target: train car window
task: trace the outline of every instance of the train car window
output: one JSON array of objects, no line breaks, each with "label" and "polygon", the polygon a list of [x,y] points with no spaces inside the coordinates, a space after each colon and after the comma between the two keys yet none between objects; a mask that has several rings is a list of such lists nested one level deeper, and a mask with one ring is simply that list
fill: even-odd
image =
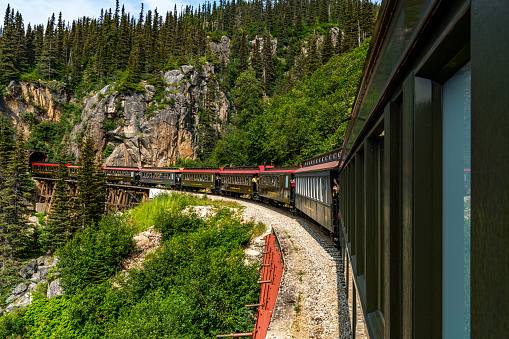
[{"label": "train car window", "polygon": [[471,170],[471,71],[469,62],[443,85],[443,144],[442,165],[443,186],[442,190],[443,196],[442,208],[443,236],[442,245],[443,251],[442,264],[445,269],[442,280],[443,292],[443,315],[442,320],[444,337],[470,337],[470,300],[471,296],[470,273],[471,254],[470,250],[471,222],[471,196],[464,193],[471,191],[468,186],[470,182],[466,183],[465,169]]},{"label": "train car window", "polygon": [[321,176],[319,179],[319,198],[320,202],[324,203],[323,196],[323,181]]},{"label": "train car window", "polygon": [[288,183],[289,179],[287,175],[286,178],[285,188],[288,188]]}]

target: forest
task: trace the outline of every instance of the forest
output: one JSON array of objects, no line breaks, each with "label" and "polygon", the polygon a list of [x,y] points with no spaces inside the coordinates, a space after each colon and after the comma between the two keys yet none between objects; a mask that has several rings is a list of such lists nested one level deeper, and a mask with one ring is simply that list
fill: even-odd
[{"label": "forest", "polygon": [[[55,154],[63,136],[69,133],[79,114],[79,101],[88,93],[96,91],[108,84],[115,83],[115,91],[127,93],[145,90],[143,84],[150,84],[162,89],[161,72],[187,65],[198,66],[211,62],[220,68],[220,86],[233,104],[233,113],[229,122],[219,121],[212,115],[207,102],[199,111],[200,124],[194,141],[199,150],[196,154],[195,164],[218,166],[236,162],[250,164],[260,163],[261,159],[282,164],[298,163],[304,158],[339,147],[342,141],[341,133],[336,132],[335,120],[342,121],[347,118],[363,65],[363,56],[350,54],[371,36],[379,5],[366,0],[254,1],[235,1],[206,2],[196,8],[190,6],[162,14],[155,9],[145,11],[143,3],[138,17],[127,13],[118,1],[115,9],[102,10],[98,18],[83,17],[67,23],[61,15],[50,17],[46,25],[24,26],[22,14],[7,5],[0,40],[0,85],[7,85],[11,80],[32,81],[50,81],[64,84],[73,92],[73,104],[66,105],[66,118],[58,124],[33,122],[29,146]],[[344,104],[336,104],[321,120],[321,124],[327,124],[317,133],[312,133],[303,147],[299,144],[281,148],[279,143],[265,144],[264,149],[246,152],[240,149],[241,157],[225,157],[224,144],[239,137],[236,133],[240,126],[255,119],[268,120],[269,125],[280,119],[291,119],[275,112],[272,102],[287,102],[287,106],[295,104],[296,86],[313,102],[313,95],[325,96],[333,94],[344,81],[349,90],[341,95]],[[210,45],[220,42],[223,36],[228,38],[228,54],[213,52]],[[272,140],[275,124],[268,129],[255,132],[254,139]],[[336,73],[335,77],[313,77],[314,72],[323,66]],[[309,126],[306,117],[299,117],[297,126]],[[302,106],[284,108],[296,112],[302,111]],[[323,85],[329,93],[313,90]],[[320,141],[325,134],[328,142]]]}]

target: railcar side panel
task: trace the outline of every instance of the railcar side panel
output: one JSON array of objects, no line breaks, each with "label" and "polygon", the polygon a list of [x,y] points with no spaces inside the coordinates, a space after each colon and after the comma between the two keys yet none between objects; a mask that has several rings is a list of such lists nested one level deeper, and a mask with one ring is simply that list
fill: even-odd
[{"label": "railcar side panel", "polygon": [[291,174],[283,173],[260,173],[260,177],[259,194],[262,197],[283,203],[288,205],[291,201]]},{"label": "railcar side panel", "polygon": [[183,187],[195,190],[200,189],[215,189],[215,185],[216,173],[182,173],[181,183],[182,187]]},{"label": "railcar side panel", "polygon": [[227,174],[223,173],[221,180],[221,190],[227,192],[232,193],[238,195],[251,195],[253,192],[252,182],[253,174]]},{"label": "railcar side panel", "polygon": [[175,186],[175,173],[171,172],[157,171],[158,170],[149,171],[140,171],[140,183],[146,184],[159,185],[166,185]]},{"label": "railcar side panel", "polygon": [[334,171],[322,171],[320,172],[305,172],[296,174],[296,178],[295,207],[303,213],[331,232],[334,232],[332,190],[332,185],[331,181],[334,176]]}]

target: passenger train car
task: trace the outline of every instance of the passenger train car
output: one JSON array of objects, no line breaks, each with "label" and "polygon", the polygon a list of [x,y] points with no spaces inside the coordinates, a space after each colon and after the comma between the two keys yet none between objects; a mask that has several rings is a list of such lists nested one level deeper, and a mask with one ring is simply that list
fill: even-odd
[{"label": "passenger train car", "polygon": [[175,187],[178,173],[183,169],[177,168],[139,168],[138,174],[139,178],[138,177],[139,182],[143,185],[161,185]]},{"label": "passenger train car", "polygon": [[278,168],[269,168],[259,174],[259,184],[258,195],[261,200],[273,201],[279,204],[288,205],[293,209],[295,206],[295,184],[294,173],[301,167],[282,167]]},{"label": "passenger train car", "polygon": [[305,161],[304,166],[295,171],[296,190],[295,191],[295,206],[298,210],[307,215],[337,237],[338,239],[339,231],[336,220],[337,216],[337,201],[333,199],[333,195],[334,180],[337,176],[339,168],[339,161],[340,151],[336,150],[313,158]]},{"label": "passenger train car", "polygon": [[[287,207],[304,215],[315,221],[326,230],[331,233],[337,234],[338,230],[333,228],[338,224],[333,221],[336,209],[332,197],[332,180],[337,174],[339,149],[305,161],[301,166],[273,168],[275,166],[236,166],[216,168],[157,168],[135,167],[103,167],[102,172],[109,183],[166,187],[194,191],[209,189],[212,193],[239,197],[246,196],[254,200]],[[58,164],[46,163],[32,163],[32,171],[35,176],[55,177],[58,169]],[[69,178],[77,178],[81,166],[67,164]]]}]

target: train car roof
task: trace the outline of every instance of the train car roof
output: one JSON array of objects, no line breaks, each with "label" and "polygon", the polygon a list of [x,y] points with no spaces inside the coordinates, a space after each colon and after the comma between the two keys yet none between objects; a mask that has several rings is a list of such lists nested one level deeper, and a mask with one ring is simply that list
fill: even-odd
[{"label": "train car roof", "polygon": [[56,163],[32,163],[31,165],[49,166],[57,166],[60,164]]},{"label": "train car roof", "polygon": [[183,169],[179,172],[186,173],[217,173],[221,172],[221,169],[219,168],[212,168],[202,169],[196,168],[192,168],[190,169]]},{"label": "train car roof", "polygon": [[183,169],[179,168],[142,168],[138,171],[143,172],[160,172],[164,173],[169,172],[174,173],[179,172]]},{"label": "train car roof", "polygon": [[234,174],[257,174],[262,172],[263,171],[253,169],[251,170],[244,170],[238,169],[240,170],[233,170],[223,171],[219,173],[223,175]]},{"label": "train car roof", "polygon": [[103,170],[122,170],[133,171],[137,171],[140,169],[136,167],[131,168],[123,167],[102,167]]},{"label": "train car roof", "polygon": [[259,173],[261,174],[267,174],[284,173],[293,173],[297,171],[297,170],[301,168],[300,166],[296,166],[292,167],[286,167],[274,168],[268,169],[262,172]]},{"label": "train car roof", "polygon": [[339,166],[339,161],[330,161],[332,162],[327,162],[315,165],[304,167],[296,170],[295,173],[302,173],[320,171],[324,170],[328,170],[336,168]]}]

